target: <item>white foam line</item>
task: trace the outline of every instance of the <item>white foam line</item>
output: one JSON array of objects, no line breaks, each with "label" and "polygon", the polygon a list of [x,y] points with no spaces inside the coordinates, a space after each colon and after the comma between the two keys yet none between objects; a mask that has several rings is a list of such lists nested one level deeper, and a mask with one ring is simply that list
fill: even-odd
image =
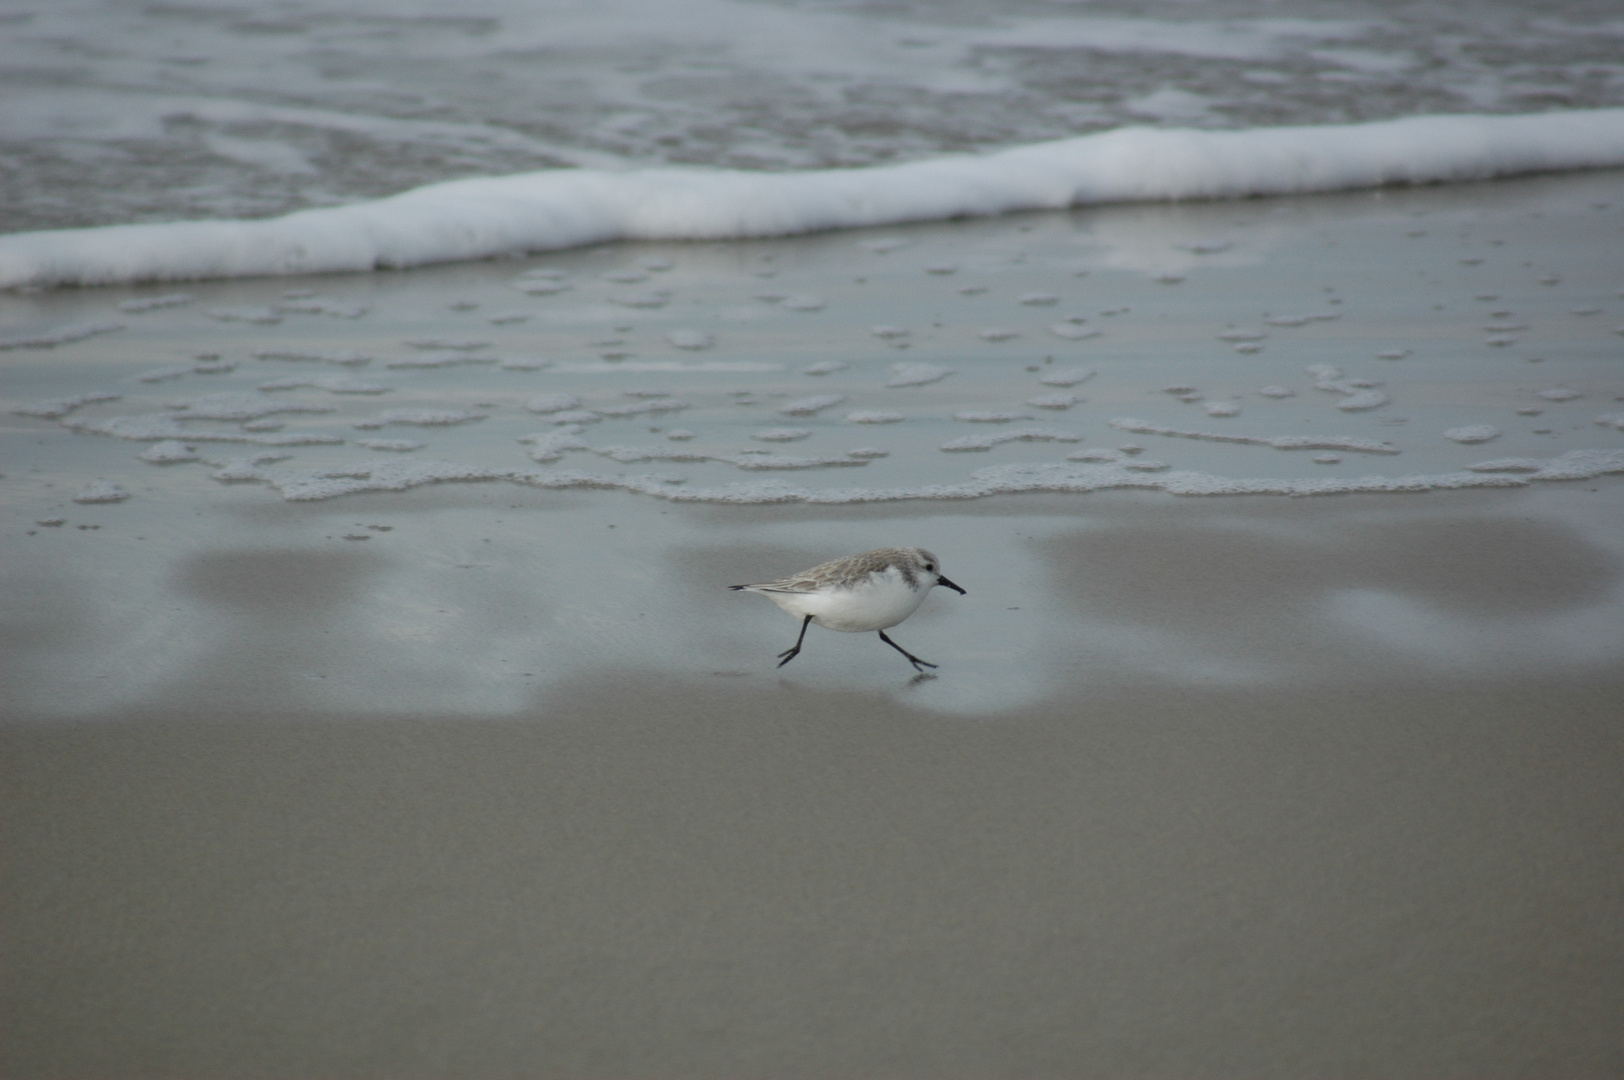
[{"label": "white foam line", "polygon": [[785,234],[1107,202],[1321,192],[1389,184],[1472,180],[1538,171],[1624,165],[1624,108],[1511,116],[1423,116],[1361,124],[1218,131],[1129,128],[996,152],[858,169],[776,173],[663,169],[610,172],[588,168],[442,182],[377,201],[305,210],[274,219],[147,224],[24,233],[0,237],[0,287],[365,271],[571,247],[617,240],[718,239]]},{"label": "white foam line", "polygon": [[544,488],[590,488],[623,490],[675,501],[728,504],[784,503],[839,504],[938,499],[973,499],[999,494],[1038,492],[1084,493],[1112,489],[1146,489],[1187,496],[1250,495],[1303,496],[1354,493],[1385,493],[1496,487],[1522,487],[1537,481],[1579,480],[1624,473],[1624,451],[1581,450],[1538,462],[1535,470],[1512,475],[1459,471],[1439,474],[1345,478],[1231,478],[1191,471],[1145,474],[1114,464],[1055,462],[1004,465],[975,470],[965,482],[884,489],[843,488],[813,489],[777,480],[753,481],[699,489],[675,489],[659,478],[612,476],[574,470],[532,471],[486,468],[439,461],[381,460],[312,473],[273,473],[260,467],[231,479],[264,481],[289,501],[312,501],[369,491],[402,491],[432,483],[506,481]]},{"label": "white foam line", "polygon": [[1385,454],[1397,454],[1401,450],[1389,443],[1357,437],[1312,437],[1290,436],[1264,437],[1182,430],[1170,428],[1131,418],[1117,418],[1109,421],[1109,425],[1128,432],[1216,442],[1266,446],[1284,450],[1310,449],[1315,450],[1333,450]]}]

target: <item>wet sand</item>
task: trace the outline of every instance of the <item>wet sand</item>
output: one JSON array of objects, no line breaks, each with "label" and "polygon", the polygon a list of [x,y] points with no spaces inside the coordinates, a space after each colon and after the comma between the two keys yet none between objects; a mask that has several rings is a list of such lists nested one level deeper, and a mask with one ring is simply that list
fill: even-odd
[{"label": "wet sand", "polygon": [[[403,561],[380,548],[197,554],[170,585],[235,612],[191,672],[99,714],[0,727],[6,891],[7,1075],[962,1075],[1144,1073],[1193,1075],[1604,1074],[1620,1060],[1619,981],[1624,672],[1614,637],[1587,658],[1558,624],[1592,616],[1617,626],[1620,545],[1556,522],[1550,501],[1465,492],[1405,499],[1241,500],[1184,505],[1137,495],[1054,499],[1038,513],[1013,498],[961,507],[953,571],[972,594],[935,597],[897,636],[944,667],[923,683],[870,635],[815,634],[790,669],[769,667],[791,622],[705,584],[775,564],[785,549],[677,548],[628,571],[698,600],[693,623],[647,626],[590,669],[537,688],[505,712],[421,711],[389,693],[384,642],[308,633]],[[1483,645],[1478,659],[1415,652],[1402,625],[1385,637],[1326,616],[1334,598],[1362,591],[1418,604]],[[1023,586],[997,580],[998,551],[966,544],[978,519],[1032,550],[1041,573]],[[1040,697],[1004,709],[952,707],[998,665],[1014,665]],[[358,713],[312,706],[305,685],[358,679],[378,706]],[[1053,649],[1009,657],[986,632],[1030,612]],[[930,519],[855,507],[821,529],[909,530]],[[807,509],[729,510],[766,528],[820,532]],[[661,671],[655,641],[676,636],[699,671]],[[469,633],[486,642],[522,616],[496,604]],[[1519,652],[1495,642],[1496,624],[1518,627]]]},{"label": "wet sand", "polygon": [[[0,553],[0,956],[0,1071],[9,1076],[786,1076],[1614,1074],[1623,1062],[1624,892],[1624,476],[1409,494],[1183,498],[1152,490],[855,503],[728,505],[491,481],[289,502],[264,483],[219,483],[208,464],[147,465],[141,443],[74,432],[47,418],[7,415]],[[334,366],[251,358],[279,333],[323,349],[389,345],[360,376],[397,383],[389,407],[488,404],[482,423],[414,431],[436,454],[493,467],[526,460],[514,437],[545,423],[522,400],[543,390],[636,401],[634,380],[667,379],[694,402],[679,420],[735,453],[790,395],[839,388],[860,409],[906,401],[907,422],[874,430],[825,414],[786,453],[838,453],[872,440],[895,455],[836,473],[870,487],[961,480],[973,466],[938,445],[971,429],[953,410],[1026,399],[1055,366],[1098,365],[1076,408],[1041,417],[1077,440],[996,446],[974,464],[1041,462],[1124,443],[1118,413],[1217,432],[1338,434],[1394,441],[1400,455],[1322,463],[1271,448],[1133,435],[1177,468],[1284,477],[1440,474],[1484,458],[1613,448],[1619,431],[1591,422],[1618,397],[1615,215],[1593,207],[1617,175],[1390,194],[1381,199],[1123,209],[1077,219],[1056,215],[910,230],[919,263],[960,237],[978,252],[950,282],[836,236],[705,254],[686,285],[722,327],[702,360],[665,357],[658,317],[544,298],[501,350],[529,334],[558,353],[552,369],[388,370],[410,333],[453,337],[514,296],[511,270],[487,265],[316,284],[370,293],[371,316],[260,327],[165,309],[132,318],[130,332],[1,356],[6,405],[118,386],[126,400],[83,407],[92,418]],[[796,628],[779,610],[724,586],[779,576],[833,556],[900,542],[929,546],[969,596],[938,591],[894,636],[941,671],[923,680],[873,636],[812,631],[792,666],[772,668]],[[1308,311],[1302,267],[1325,260],[1319,229],[1334,237],[1346,318],[1272,330],[1262,354],[1238,354],[1213,331],[1278,300]],[[1060,280],[1063,253],[1086,254],[1093,340],[1035,339],[1063,308],[1041,306],[1011,345],[970,333],[1011,316],[1031,282]],[[1319,360],[1382,376],[1392,406],[1345,415],[1300,373]],[[1173,246],[1243,212],[1272,239],[1202,256]],[[825,313],[761,313],[747,288],[803,288],[809,279],[831,298]],[[4,298],[69,323],[127,292]],[[1000,313],[929,321],[973,277],[995,282]],[[137,376],[208,347],[235,367],[148,386]],[[297,281],[197,286],[201,304],[267,302]],[[955,365],[954,377],[898,390],[883,385],[897,358]],[[1486,345],[1478,325],[1502,302],[1531,325],[1520,345]],[[597,452],[619,431],[654,444],[673,423],[641,416],[585,429]],[[345,434],[379,404],[332,398],[342,408],[289,425]],[[632,357],[601,359],[591,323],[631,319]],[[1177,380],[1246,408],[1230,419],[1162,392]],[[1456,445],[1442,431],[1488,418],[1505,430],[1494,446]],[[293,467],[340,467],[359,452],[340,444],[299,448]],[[128,501],[82,505],[69,496],[98,476],[125,484]],[[870,335],[889,309],[911,314],[907,353]],[[1537,268],[1486,237],[1546,236]],[[1276,402],[1254,388],[1290,375],[1302,393]],[[1415,287],[1382,276],[1408,258],[1427,268]],[[694,464],[693,485],[725,482],[733,465]],[[807,378],[798,366],[850,357],[851,371]],[[583,253],[580,284],[621,254]],[[1565,255],[1560,283],[1531,280]]]}]

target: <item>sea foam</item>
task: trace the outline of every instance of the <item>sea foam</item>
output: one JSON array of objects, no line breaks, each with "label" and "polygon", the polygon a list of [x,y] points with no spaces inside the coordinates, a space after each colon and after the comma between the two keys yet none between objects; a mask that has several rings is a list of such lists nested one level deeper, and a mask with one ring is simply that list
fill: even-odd
[{"label": "sea foam", "polygon": [[[621,490],[674,501],[722,504],[800,503],[833,505],[922,500],[961,500],[1028,492],[1082,493],[1120,489],[1158,490],[1180,496],[1267,495],[1295,497],[1349,493],[1418,492],[1472,488],[1517,488],[1538,481],[1569,481],[1624,473],[1624,450],[1580,450],[1547,459],[1519,460],[1517,473],[1472,471],[1384,476],[1297,478],[1238,478],[1193,471],[1164,471],[1161,463],[1071,461],[1018,463],[975,470],[962,482],[885,488],[811,488],[774,479],[675,490],[662,478],[617,476],[573,470],[535,471],[478,467],[443,461],[367,461],[345,468],[307,472],[274,472],[264,467],[272,457],[237,459],[228,475],[215,475],[224,482],[260,481],[289,501],[323,500],[362,492],[402,491],[434,483],[503,481],[547,489]],[[732,462],[743,468],[798,468],[813,465],[864,464],[862,459],[795,459],[759,454],[759,463],[745,465],[746,455],[735,455]],[[600,448],[597,452],[614,460],[652,460],[656,452],[651,448]],[[1101,456],[1094,451],[1077,458]]]},{"label": "sea foam", "polygon": [[[887,166],[780,173],[690,169],[558,170],[443,182],[373,201],[299,211],[279,218],[126,225],[21,233],[0,237],[0,287],[124,282],[374,270],[580,246],[617,240],[719,239],[776,235],[1108,202],[1306,193],[1403,183],[1474,180],[1539,171],[1624,165],[1624,108],[1533,114],[1420,116],[1371,123],[1210,131],[1131,127],[974,156],[954,156]],[[619,298],[634,305],[665,301],[653,292]],[[0,345],[25,348],[46,344],[44,339],[17,339]],[[783,306],[812,311],[808,297]]]}]

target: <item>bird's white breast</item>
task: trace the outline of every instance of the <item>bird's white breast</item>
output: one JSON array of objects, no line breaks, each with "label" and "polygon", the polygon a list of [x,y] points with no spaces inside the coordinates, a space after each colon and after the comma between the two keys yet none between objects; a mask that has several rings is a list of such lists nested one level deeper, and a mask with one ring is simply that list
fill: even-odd
[{"label": "bird's white breast", "polygon": [[919,580],[917,587],[910,587],[898,569],[893,566],[880,573],[872,574],[850,588],[832,588],[810,593],[767,593],[780,608],[798,617],[811,616],[816,624],[836,631],[857,632],[881,630],[901,623],[919,607],[928,591],[929,580]]}]

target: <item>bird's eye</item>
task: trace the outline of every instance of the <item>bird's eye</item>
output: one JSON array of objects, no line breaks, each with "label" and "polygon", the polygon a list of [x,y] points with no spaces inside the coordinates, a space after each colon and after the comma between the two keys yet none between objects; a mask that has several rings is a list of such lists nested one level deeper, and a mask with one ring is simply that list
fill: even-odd
[{"label": "bird's eye", "polygon": [[934,572],[935,568],[933,564],[930,563],[926,563],[924,569],[930,572]]}]

